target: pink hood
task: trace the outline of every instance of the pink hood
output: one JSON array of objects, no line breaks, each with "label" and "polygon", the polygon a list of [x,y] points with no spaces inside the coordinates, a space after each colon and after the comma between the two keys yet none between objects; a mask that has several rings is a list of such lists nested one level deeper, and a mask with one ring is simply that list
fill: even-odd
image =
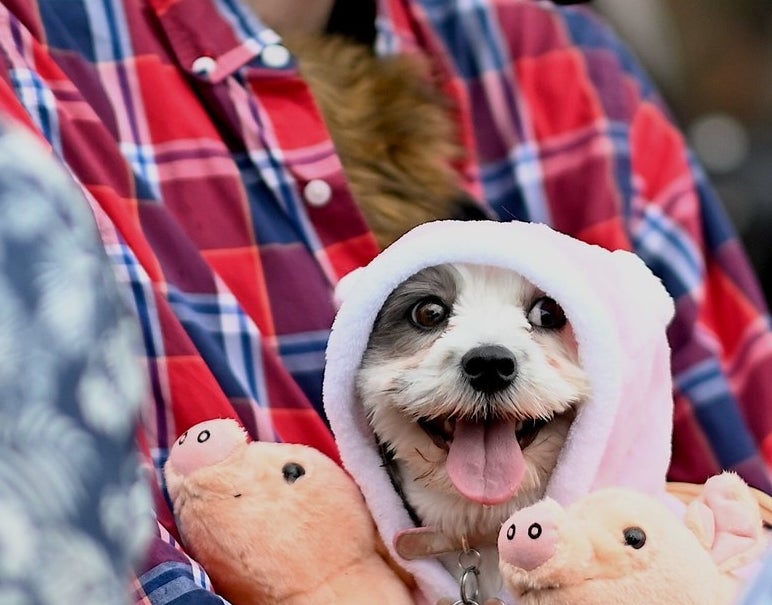
[{"label": "pink hood", "polygon": [[373,434],[355,397],[354,380],[377,314],[385,299],[400,283],[424,267],[456,261],[514,269],[560,303],[575,331],[582,365],[589,374],[593,395],[590,401],[580,409],[546,493],[565,506],[593,489],[610,485],[629,486],[659,495],[663,490],[671,452],[672,399],[670,356],[665,329],[673,314],[673,303],[662,285],[638,257],[626,251],[610,251],[578,241],[537,223],[518,223],[442,221],[421,225],[397,241],[366,266],[345,277],[338,289],[341,305],[330,336],[323,394],[325,408],[345,466],[359,484],[391,554],[415,576],[420,588],[432,604],[442,595],[457,594],[457,584],[436,560],[402,561],[393,549],[393,536],[413,525],[383,468]]}]

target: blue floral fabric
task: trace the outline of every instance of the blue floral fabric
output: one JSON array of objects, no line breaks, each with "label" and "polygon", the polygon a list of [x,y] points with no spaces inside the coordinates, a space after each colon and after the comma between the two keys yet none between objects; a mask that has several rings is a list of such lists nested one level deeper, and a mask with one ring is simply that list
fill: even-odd
[{"label": "blue floral fabric", "polygon": [[0,124],[0,601],[4,604],[110,605],[128,603],[131,566],[143,551],[154,526],[147,478],[143,478],[134,445],[136,415],[146,392],[136,320],[121,297],[91,215],[80,192],[71,179],[32,136]]}]

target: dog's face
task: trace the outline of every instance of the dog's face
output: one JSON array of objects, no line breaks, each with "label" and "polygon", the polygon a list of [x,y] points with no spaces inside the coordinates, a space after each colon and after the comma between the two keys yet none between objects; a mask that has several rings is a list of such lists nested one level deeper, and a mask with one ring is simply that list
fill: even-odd
[{"label": "dog's face", "polygon": [[461,537],[495,530],[512,509],[539,499],[562,447],[577,406],[589,396],[589,382],[579,363],[574,333],[560,305],[516,273],[504,269],[465,264],[447,265],[426,268],[402,283],[388,298],[376,319],[357,379],[358,394],[378,439],[393,455],[399,481],[407,499],[424,522]]}]

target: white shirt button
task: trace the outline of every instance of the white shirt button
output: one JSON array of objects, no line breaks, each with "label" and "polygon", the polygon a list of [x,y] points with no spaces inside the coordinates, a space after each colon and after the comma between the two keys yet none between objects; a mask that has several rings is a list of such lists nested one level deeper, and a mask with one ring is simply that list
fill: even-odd
[{"label": "white shirt button", "polygon": [[291,53],[286,47],[280,44],[271,44],[264,47],[260,55],[260,58],[264,65],[271,68],[282,68],[287,66],[291,60]]},{"label": "white shirt button", "polygon": [[217,70],[217,62],[213,57],[207,56],[201,56],[194,60],[192,67],[193,73],[199,77],[208,78]]},{"label": "white shirt button", "polygon": [[306,201],[310,206],[319,207],[326,205],[331,200],[332,194],[332,188],[326,181],[319,179],[313,179],[306,184],[303,190],[303,194]]},{"label": "white shirt button", "polygon": [[270,45],[280,43],[282,39],[274,30],[266,29],[261,31],[258,35],[259,39],[263,44]]}]

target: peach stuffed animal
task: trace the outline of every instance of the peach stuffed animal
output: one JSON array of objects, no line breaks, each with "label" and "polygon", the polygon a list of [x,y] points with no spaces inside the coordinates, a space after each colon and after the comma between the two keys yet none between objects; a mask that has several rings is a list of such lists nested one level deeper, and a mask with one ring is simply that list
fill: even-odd
[{"label": "peach stuffed animal", "polygon": [[712,478],[705,484],[701,496],[687,506],[685,518],[680,520],[663,502],[629,489],[609,488],[592,493],[565,509],[553,500],[547,499],[513,514],[503,525],[498,540],[501,572],[507,587],[522,605],[729,605],[740,587],[731,572],[749,563],[763,551],[765,542],[759,506],[747,485],[736,475],[725,473]]},{"label": "peach stuffed animal", "polygon": [[324,603],[359,605],[375,601],[397,605],[413,604],[407,586],[377,552],[375,527],[358,489],[351,478],[335,463],[317,450],[300,445],[257,442],[248,443],[245,431],[233,420],[218,419],[201,423],[188,430],[173,446],[165,468],[166,479],[183,542],[208,573],[217,591],[235,605],[305,605]]}]

